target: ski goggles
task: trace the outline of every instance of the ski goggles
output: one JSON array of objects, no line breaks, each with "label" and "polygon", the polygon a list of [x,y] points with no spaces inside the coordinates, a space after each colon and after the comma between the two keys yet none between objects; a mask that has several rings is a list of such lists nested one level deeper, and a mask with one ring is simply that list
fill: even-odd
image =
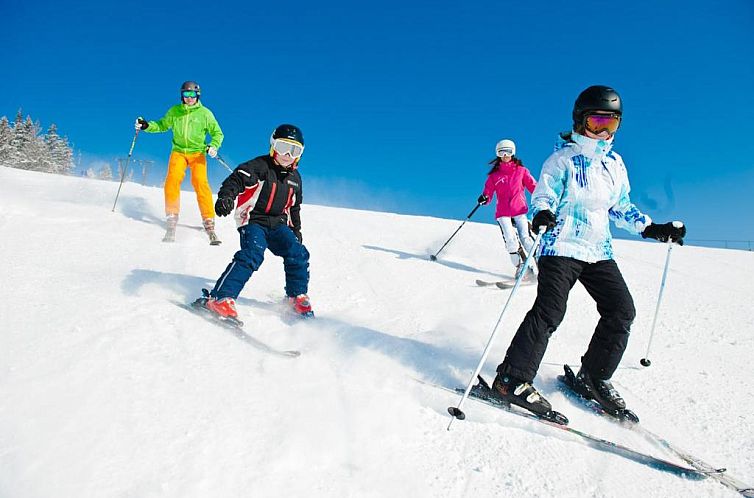
[{"label": "ski goggles", "polygon": [[198,93],[195,91],[183,91],[182,90],[181,95],[183,98],[196,98],[198,97]]},{"label": "ski goggles", "polygon": [[295,141],[291,141],[283,139],[275,139],[273,142],[272,147],[274,151],[281,155],[286,154],[295,159],[299,158],[303,155],[304,146]]},{"label": "ski goggles", "polygon": [[512,148],[505,147],[497,150],[497,155],[498,157],[502,157],[504,155],[509,155],[513,157],[514,153]]},{"label": "ski goggles", "polygon": [[621,122],[621,114],[588,114],[584,116],[584,128],[588,131],[595,134],[599,134],[604,131],[606,131],[611,135],[615,133],[619,127]]}]

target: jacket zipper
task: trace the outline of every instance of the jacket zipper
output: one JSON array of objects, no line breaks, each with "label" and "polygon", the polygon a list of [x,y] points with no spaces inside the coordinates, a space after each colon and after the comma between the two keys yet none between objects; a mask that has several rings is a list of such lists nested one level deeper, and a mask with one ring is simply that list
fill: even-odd
[{"label": "jacket zipper", "polygon": [[189,113],[188,108],[186,108],[186,112],[184,126],[184,147],[187,151],[188,149],[188,133]]}]

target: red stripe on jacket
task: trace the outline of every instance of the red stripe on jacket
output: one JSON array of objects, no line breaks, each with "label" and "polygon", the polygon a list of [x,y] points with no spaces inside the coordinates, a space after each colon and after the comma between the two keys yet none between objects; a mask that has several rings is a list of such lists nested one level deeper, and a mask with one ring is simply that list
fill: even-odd
[{"label": "red stripe on jacket", "polygon": [[265,210],[265,214],[269,213],[271,209],[275,196],[277,188],[277,184],[273,182],[271,186],[271,191],[270,193],[268,202]]}]

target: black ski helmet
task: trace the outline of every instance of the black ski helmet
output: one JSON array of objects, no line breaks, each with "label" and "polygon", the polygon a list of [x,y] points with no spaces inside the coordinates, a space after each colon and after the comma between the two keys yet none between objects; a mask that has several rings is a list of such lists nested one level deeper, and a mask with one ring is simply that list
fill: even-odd
[{"label": "black ski helmet", "polygon": [[197,100],[199,100],[201,94],[201,90],[199,84],[194,81],[186,81],[181,85],[180,92],[187,91],[195,91],[197,94]]},{"label": "black ski helmet", "polygon": [[270,138],[270,146],[277,139],[281,138],[290,140],[295,141],[304,146],[304,137],[302,131],[297,126],[289,124],[281,124],[274,130]]},{"label": "black ski helmet", "polygon": [[583,123],[584,115],[589,111],[606,111],[618,114],[622,116],[622,102],[620,96],[617,91],[610,87],[601,85],[597,85],[589,87],[580,93],[574,104],[572,115],[574,125],[574,129],[580,128]]}]

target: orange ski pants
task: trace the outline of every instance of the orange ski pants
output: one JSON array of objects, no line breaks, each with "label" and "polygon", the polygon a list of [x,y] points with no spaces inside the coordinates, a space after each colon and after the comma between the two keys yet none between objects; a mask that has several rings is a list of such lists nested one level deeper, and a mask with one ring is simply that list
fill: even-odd
[{"label": "orange ski pants", "polygon": [[180,188],[186,172],[187,167],[191,169],[191,182],[195,191],[202,219],[214,218],[215,216],[212,192],[208,182],[206,157],[203,152],[191,153],[184,153],[173,151],[170,155],[167,174],[164,185],[165,207],[166,215],[178,214],[180,210]]}]

